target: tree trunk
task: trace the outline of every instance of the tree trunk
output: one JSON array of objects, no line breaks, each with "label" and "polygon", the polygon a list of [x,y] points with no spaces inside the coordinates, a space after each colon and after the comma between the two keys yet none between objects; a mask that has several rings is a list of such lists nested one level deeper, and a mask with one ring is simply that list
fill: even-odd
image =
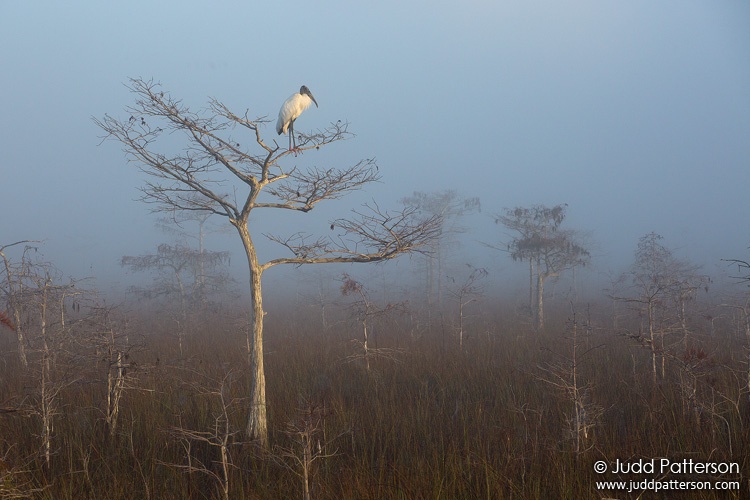
[{"label": "tree trunk", "polygon": [[427,319],[429,325],[431,323],[434,306],[434,299],[435,293],[434,289],[435,277],[435,256],[432,254],[426,254],[426,266],[427,264],[426,275],[427,280],[426,283],[427,305]]},{"label": "tree trunk", "polygon": [[536,319],[536,329],[540,331],[543,329],[544,325],[543,298],[544,288],[544,281],[546,277],[541,271],[538,263],[537,268],[537,296]]},{"label": "tree trunk", "polygon": [[263,350],[263,325],[264,315],[262,303],[262,290],[261,285],[262,269],[258,262],[257,255],[251,238],[246,223],[239,222],[236,226],[238,230],[245,249],[249,264],[252,308],[252,342],[250,346],[250,365],[251,377],[250,400],[246,432],[249,439],[254,441],[263,448],[269,448],[265,390],[265,380]]},{"label": "tree trunk", "polygon": [[198,290],[198,301],[201,307],[204,305],[205,291],[205,260],[204,237],[204,225],[207,219],[207,218],[199,221],[199,233],[198,237],[199,253],[199,268],[197,280]]},{"label": "tree trunk", "polygon": [[655,341],[654,329],[653,320],[654,322],[653,313],[653,301],[650,299],[647,304],[647,317],[648,321],[649,337],[651,349],[652,357],[652,369],[653,381],[655,385],[657,382],[657,355]]},{"label": "tree trunk", "polygon": [[688,348],[688,333],[686,321],[686,299],[684,295],[680,294],[679,299],[679,308],[678,312],[679,314],[680,326],[683,333],[683,345],[686,352]]},{"label": "tree trunk", "polygon": [[366,363],[366,368],[369,374],[371,368],[370,363],[368,337],[368,329],[366,319],[366,315],[362,322],[363,328],[363,342],[364,356]]},{"label": "tree trunk", "polygon": [[542,330],[544,327],[544,310],[543,306],[544,286],[546,279],[551,278],[558,277],[560,273],[547,271],[548,272],[541,272],[541,263],[537,262],[537,298],[536,321],[536,326],[537,330]]},{"label": "tree trunk", "polygon": [[8,288],[7,293],[9,310],[12,315],[12,323],[17,336],[18,344],[18,353],[19,359],[23,368],[28,368],[28,362],[25,347],[25,342],[21,320],[21,305],[18,300],[23,294],[23,280],[22,278],[25,255],[22,259],[21,264],[21,269],[18,273],[18,290],[15,289],[14,280],[15,274],[12,272],[8,258],[0,250],[0,257],[3,261],[7,279]]},{"label": "tree trunk", "polygon": [[463,308],[464,304],[463,300],[463,296],[459,296],[459,348],[460,352],[463,352],[463,333],[464,335],[463,326]]},{"label": "tree trunk", "polygon": [[184,359],[183,345],[184,331],[183,331],[187,326],[187,308],[185,291],[183,283],[177,270],[175,270],[175,276],[179,287],[180,299],[180,319],[177,330],[180,358]]},{"label": "tree trunk", "polygon": [[443,261],[440,239],[437,242],[436,254],[437,260],[437,281],[436,285],[437,293],[437,309],[440,316],[442,319],[442,276],[443,272],[442,267],[442,259]]},{"label": "tree trunk", "polygon": [[24,369],[28,367],[28,361],[26,353],[26,340],[24,336],[24,332],[23,327],[21,321],[21,314],[19,309],[14,305],[13,307],[12,305],[14,324],[17,337],[18,347],[18,353],[19,359]]},{"label": "tree trunk", "polygon": [[534,313],[535,308],[534,305],[534,284],[533,280],[534,276],[534,262],[533,258],[529,258],[529,313],[532,318],[535,318]]}]

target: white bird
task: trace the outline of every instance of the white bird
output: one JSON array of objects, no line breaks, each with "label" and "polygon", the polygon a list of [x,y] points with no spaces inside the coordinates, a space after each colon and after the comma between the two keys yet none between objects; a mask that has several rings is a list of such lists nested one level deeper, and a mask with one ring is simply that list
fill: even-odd
[{"label": "white bird", "polygon": [[276,126],[276,130],[279,135],[288,132],[290,142],[289,151],[297,151],[296,143],[294,139],[294,133],[293,126],[296,119],[314,102],[317,108],[318,104],[309,89],[303,85],[298,92],[289,97],[283,104],[279,112],[278,120]]}]

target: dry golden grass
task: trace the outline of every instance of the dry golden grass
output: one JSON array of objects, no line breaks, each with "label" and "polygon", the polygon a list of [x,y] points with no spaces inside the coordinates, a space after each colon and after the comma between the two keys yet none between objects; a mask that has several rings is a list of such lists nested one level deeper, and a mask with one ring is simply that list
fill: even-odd
[{"label": "dry golden grass", "polygon": [[[590,385],[587,398],[602,410],[578,455],[574,451],[570,422],[571,403],[567,395],[541,380],[544,368],[563,366],[570,349],[568,323],[550,321],[546,333],[533,334],[520,324],[487,320],[470,333],[460,353],[454,339],[438,325],[414,335],[407,326],[391,323],[374,331],[374,346],[400,350],[399,360],[373,359],[370,373],[359,363],[346,362],[358,329],[343,322],[325,332],[314,318],[269,316],[266,335],[268,413],[272,444],[290,451],[296,446],[288,424],[299,421],[301,402],[313,404],[321,421],[317,437],[323,458],[315,462],[311,475],[312,498],[382,499],[387,498],[623,498],[623,492],[599,492],[594,488],[597,480],[618,478],[593,473],[594,461],[660,457],[739,462],[741,475],[724,478],[742,481],[741,490],[722,498],[741,498],[748,494],[750,406],[746,385],[746,356],[742,342],[725,332],[713,338],[694,335],[687,360],[710,359],[710,363],[693,367],[677,354],[666,361],[666,376],[655,386],[651,380],[649,352],[624,337],[605,330],[584,333],[582,345],[601,346],[577,360],[580,380]],[[216,477],[179,468],[192,460],[218,473],[219,447],[176,437],[175,427],[212,433],[222,408],[216,393],[224,380],[229,426],[233,431],[229,446],[231,498],[300,498],[303,490],[298,476],[278,461],[263,455],[242,440],[248,385],[243,333],[209,318],[187,336],[182,360],[171,332],[150,330],[143,348],[130,354],[129,388],[123,396],[118,432],[111,438],[104,422],[107,366],[84,347],[61,360],[50,377],[65,382],[59,394],[51,466],[47,469],[39,448],[39,420],[32,411],[38,403],[35,372],[20,370],[10,336],[1,338],[0,403],[19,411],[0,415],[0,495],[28,491],[33,498],[160,499],[221,498]],[[693,400],[685,397],[688,380],[696,387]],[[694,492],[678,498],[714,498]]]}]

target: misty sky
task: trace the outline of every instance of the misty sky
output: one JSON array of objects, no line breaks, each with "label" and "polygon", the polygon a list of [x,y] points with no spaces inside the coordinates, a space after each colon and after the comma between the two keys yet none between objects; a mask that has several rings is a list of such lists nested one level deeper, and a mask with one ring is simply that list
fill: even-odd
[{"label": "misty sky", "polygon": [[[665,236],[665,244],[713,273],[721,258],[749,258],[750,231],[750,3],[743,1],[515,1],[424,2],[0,2],[0,211],[0,245],[23,239],[44,240],[44,254],[67,274],[118,282],[120,256],[147,253],[169,237],[156,229],[148,207],[136,201],[144,176],[126,161],[118,143],[101,141],[92,117],[123,116],[133,97],[123,85],[129,77],[152,78],[194,110],[200,110],[212,95],[240,114],[275,117],[282,102],[303,83],[311,89],[321,107],[308,110],[295,124],[298,131],[319,129],[339,119],[348,121],[357,138],[300,156],[299,165],[349,165],[363,158],[377,158],[384,179],[364,192],[303,216],[311,231],[324,231],[339,211],[374,198],[387,207],[415,191],[457,190],[463,195],[481,197],[483,213],[473,218],[470,240],[501,240],[502,234],[489,215],[517,205],[569,203],[568,227],[590,231],[596,244],[594,265],[601,270],[628,265],[639,237],[653,230]],[[241,249],[235,234],[208,243],[214,250]],[[267,138],[276,138],[272,122],[266,129]]]}]

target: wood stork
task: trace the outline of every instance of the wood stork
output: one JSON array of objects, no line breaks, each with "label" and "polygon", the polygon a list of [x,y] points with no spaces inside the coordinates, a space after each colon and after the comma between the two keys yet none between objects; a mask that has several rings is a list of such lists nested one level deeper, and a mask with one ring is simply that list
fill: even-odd
[{"label": "wood stork", "polygon": [[289,97],[283,104],[280,109],[276,126],[276,130],[279,135],[288,132],[290,141],[289,148],[290,151],[297,151],[293,127],[295,121],[313,102],[318,107],[317,102],[308,88],[303,85],[298,92]]}]

